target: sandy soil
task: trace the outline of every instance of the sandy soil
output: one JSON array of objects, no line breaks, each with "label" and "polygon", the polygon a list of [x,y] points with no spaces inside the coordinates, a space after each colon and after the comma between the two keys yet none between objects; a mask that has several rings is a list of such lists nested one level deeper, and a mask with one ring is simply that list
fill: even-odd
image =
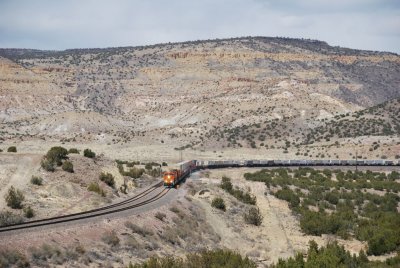
[{"label": "sandy soil", "polygon": [[[166,162],[179,162],[181,158],[186,159],[226,160],[233,159],[319,159],[315,157],[318,153],[324,154],[326,159],[353,159],[357,151],[359,156],[363,156],[369,159],[380,159],[381,155],[386,155],[390,159],[394,159],[394,156],[400,152],[400,137],[372,137],[358,138],[352,142],[345,140],[341,141],[340,146],[330,146],[330,143],[321,143],[313,146],[299,147],[299,151],[304,152],[308,149],[311,156],[307,157],[299,155],[296,155],[297,149],[293,148],[289,148],[288,153],[283,153],[283,149],[247,148],[223,148],[203,150],[198,150],[188,149],[181,151],[175,150],[179,143],[166,141],[163,143],[158,143],[151,137],[143,137],[125,143],[109,144],[98,141],[88,141],[87,143],[69,142],[61,145],[67,148],[77,148],[83,151],[86,148],[90,148],[98,154],[102,154],[111,159],[149,161]],[[18,154],[44,154],[53,146],[60,146],[60,141],[56,139],[52,140],[50,139],[45,141],[41,140],[24,140],[17,143],[13,142],[7,142],[0,146],[6,148],[9,146],[16,145],[18,150]],[[382,145],[376,151],[370,152],[371,144],[379,139]],[[10,155],[6,153],[0,153],[0,155]]]},{"label": "sandy soil", "polygon": [[10,154],[0,153],[0,208],[5,207],[5,201],[4,197],[10,187],[13,186],[24,191],[28,186],[31,176],[37,173],[39,169],[41,156],[32,154]]},{"label": "sandy soil", "polygon": [[[69,161],[73,162],[74,169],[74,173],[69,173],[62,170],[59,166],[55,172],[46,172],[40,166],[40,162],[43,156],[42,154],[28,154],[20,153],[12,154],[3,152],[0,156],[0,210],[11,210],[6,205],[4,197],[11,186],[22,191],[25,197],[24,206],[31,206],[35,212],[35,219],[73,213],[87,210],[101,206],[110,202],[127,198],[124,194],[118,192],[119,187],[126,181],[128,187],[127,190],[129,194],[136,187],[132,180],[123,177],[119,172],[115,161],[101,156],[94,160],[79,155],[69,154]],[[101,172],[107,172],[112,174],[115,179],[115,189],[112,189],[98,179]],[[106,194],[105,198],[94,192],[90,192],[86,189],[91,182],[97,182]],[[43,178],[43,185],[40,186],[31,184],[30,180],[33,175]],[[14,210],[17,213],[22,211]]]}]

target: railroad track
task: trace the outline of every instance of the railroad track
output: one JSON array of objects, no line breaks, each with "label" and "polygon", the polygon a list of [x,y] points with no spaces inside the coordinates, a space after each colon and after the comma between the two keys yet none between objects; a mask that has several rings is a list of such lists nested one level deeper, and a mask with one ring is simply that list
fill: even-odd
[{"label": "railroad track", "polygon": [[[120,202],[99,208],[87,211],[37,220],[31,221],[0,227],[0,233],[3,233],[12,231],[38,227],[51,225],[75,221],[102,216],[124,211],[131,209],[140,207],[151,203],[161,198],[169,192],[171,188],[164,188],[162,181],[132,197]],[[270,163],[257,163],[254,161],[242,161],[239,163],[235,163],[239,161],[207,161],[207,163],[205,161],[198,163],[198,164],[194,171],[197,170],[205,169],[237,167],[273,167],[292,166],[289,164],[274,165]],[[293,165],[298,167],[302,167],[302,165]],[[357,165],[361,167],[366,165]],[[155,191],[155,195],[151,194]],[[139,200],[143,198],[143,202]],[[161,189],[161,191],[156,191]]]},{"label": "railroad track", "polygon": [[0,233],[3,233],[12,231],[45,226],[81,220],[91,218],[102,216],[119,212],[125,211],[131,209],[140,207],[149,204],[158,200],[167,194],[171,189],[162,187],[163,183],[161,182],[136,195],[123,201],[110,205],[88,211],[54,217],[32,221],[11,225],[0,227]]}]

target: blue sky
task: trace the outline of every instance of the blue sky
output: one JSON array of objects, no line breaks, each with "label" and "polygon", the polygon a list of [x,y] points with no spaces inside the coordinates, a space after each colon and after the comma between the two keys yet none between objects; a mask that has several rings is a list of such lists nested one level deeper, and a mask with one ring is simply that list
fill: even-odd
[{"label": "blue sky", "polygon": [[400,54],[400,0],[193,0],[71,0],[67,1],[55,0],[0,0],[0,47],[54,49],[124,46],[131,46],[202,39],[226,38],[245,36],[275,36],[318,39],[338,46],[363,49],[395,52]]}]

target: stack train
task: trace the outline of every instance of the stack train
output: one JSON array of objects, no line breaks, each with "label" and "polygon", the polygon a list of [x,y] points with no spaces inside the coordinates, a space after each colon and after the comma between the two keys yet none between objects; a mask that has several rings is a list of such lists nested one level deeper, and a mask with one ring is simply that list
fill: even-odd
[{"label": "stack train", "polygon": [[196,161],[196,168],[212,168],[235,167],[265,167],[288,166],[400,166],[400,160],[229,160],[225,161]]},{"label": "stack train", "polygon": [[270,167],[293,166],[370,166],[400,166],[400,160],[231,160],[221,161],[193,160],[184,161],[175,165],[168,170],[163,172],[163,176],[164,186],[169,187],[174,187],[187,177],[190,173],[196,170],[203,169],[238,167]]},{"label": "stack train", "polygon": [[174,165],[173,167],[168,170],[163,172],[163,176],[164,186],[168,187],[174,187],[177,185],[184,179],[194,170],[196,169],[196,160],[191,160],[189,161],[184,161]]}]

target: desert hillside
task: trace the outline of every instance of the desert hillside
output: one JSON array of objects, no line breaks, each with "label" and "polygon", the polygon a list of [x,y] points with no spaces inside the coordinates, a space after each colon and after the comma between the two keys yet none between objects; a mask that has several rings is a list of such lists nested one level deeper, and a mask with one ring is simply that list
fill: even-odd
[{"label": "desert hillside", "polygon": [[[309,148],[328,148],[337,141],[341,144],[357,144],[362,138],[366,153],[375,140],[372,136],[389,145],[398,145],[399,128],[396,117],[392,128],[382,124],[388,120],[387,111],[382,111],[384,119],[376,115],[367,118],[380,126],[337,134],[332,128],[341,128],[334,121],[353,116],[360,120],[355,113],[400,97],[400,56],[392,53],[365,51],[330,46],[324,42],[312,40],[259,37],[248,37],[220,40],[211,40],[164,44],[141,47],[126,47],[99,49],[76,49],[61,51],[46,51],[23,49],[0,49],[0,125],[5,146],[17,144],[24,150],[27,146],[32,150],[41,141],[74,143],[74,146],[91,143],[104,153],[114,158],[134,158],[123,154],[111,154],[109,148],[150,146],[138,152],[144,159],[176,159],[178,154],[174,149],[186,151],[186,155],[200,158],[215,157],[233,150],[245,155],[264,155],[266,151],[276,158],[303,157]],[[325,149],[315,149],[315,155],[329,157],[352,157],[345,151]],[[377,155],[365,153],[365,157],[396,157],[395,151],[387,152],[382,145]],[[394,117],[399,109],[399,103],[394,101],[391,107]],[[48,147],[38,149],[42,154]]]}]

